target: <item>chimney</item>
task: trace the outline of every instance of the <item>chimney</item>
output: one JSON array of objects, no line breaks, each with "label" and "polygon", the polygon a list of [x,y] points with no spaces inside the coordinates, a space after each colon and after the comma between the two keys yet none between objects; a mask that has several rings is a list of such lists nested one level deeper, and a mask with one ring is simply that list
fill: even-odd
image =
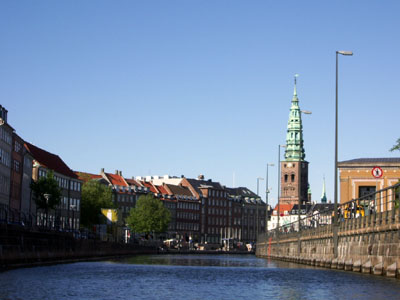
[{"label": "chimney", "polygon": [[7,123],[7,115],[8,111],[2,106],[0,104],[0,119],[2,119],[3,123]]},{"label": "chimney", "polygon": [[115,170],[115,175],[119,175],[119,171],[117,170]]},{"label": "chimney", "polygon": [[106,169],[102,168],[101,169],[100,173],[103,174],[104,174],[104,170]]},{"label": "chimney", "polygon": [[122,177],[122,171],[118,171],[118,175]]},{"label": "chimney", "polygon": [[204,180],[204,176],[205,175],[202,174],[198,175],[198,180]]}]

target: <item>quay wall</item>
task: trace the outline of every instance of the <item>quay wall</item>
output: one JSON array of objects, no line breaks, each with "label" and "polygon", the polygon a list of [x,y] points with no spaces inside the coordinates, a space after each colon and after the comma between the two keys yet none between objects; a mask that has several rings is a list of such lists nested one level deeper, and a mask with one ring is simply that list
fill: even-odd
[{"label": "quay wall", "polygon": [[70,262],[84,260],[96,260],[108,257],[112,257],[139,254],[148,254],[157,253],[157,247],[151,247],[135,244],[124,244],[109,242],[105,242],[94,239],[75,239],[71,233],[67,233],[46,231],[38,231],[26,230],[20,226],[0,224],[0,269],[5,269],[19,267],[40,265],[64,262]]},{"label": "quay wall", "polygon": [[[268,236],[260,236],[258,240],[256,254],[258,256],[329,268],[400,278],[400,209],[393,210],[358,218],[341,220],[337,226],[329,225],[303,230],[299,232],[284,233],[270,232]],[[336,258],[334,251],[334,230],[338,231],[338,245]]]}]

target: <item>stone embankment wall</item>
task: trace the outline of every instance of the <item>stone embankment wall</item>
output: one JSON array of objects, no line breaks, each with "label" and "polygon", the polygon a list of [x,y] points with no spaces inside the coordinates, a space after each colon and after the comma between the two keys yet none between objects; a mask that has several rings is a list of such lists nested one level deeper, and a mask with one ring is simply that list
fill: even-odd
[{"label": "stone embankment wall", "polygon": [[141,254],[157,253],[156,247],[147,247],[135,244],[123,244],[107,242],[91,239],[74,239],[72,234],[67,233],[43,231],[34,231],[26,230],[22,227],[3,224],[0,227],[0,269],[62,262],[66,262],[93,259],[100,259],[106,257]]},{"label": "stone embankment wall", "polygon": [[400,209],[394,210],[363,217],[352,219],[341,220],[337,228],[338,232],[338,256],[334,256],[333,225],[328,225],[301,231],[300,234],[296,232],[289,233],[273,234],[267,238],[259,239],[256,254],[261,257],[266,257],[323,267],[400,278]]}]

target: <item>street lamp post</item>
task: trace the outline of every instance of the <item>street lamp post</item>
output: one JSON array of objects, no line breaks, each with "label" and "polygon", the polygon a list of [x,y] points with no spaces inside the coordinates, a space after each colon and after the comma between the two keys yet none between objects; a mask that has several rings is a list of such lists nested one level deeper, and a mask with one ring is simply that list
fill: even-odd
[{"label": "street lamp post", "polygon": [[337,212],[338,208],[337,183],[338,172],[337,168],[338,160],[338,55],[340,54],[346,56],[352,56],[354,52],[350,51],[336,51],[336,87],[335,110],[335,155],[334,178],[334,208],[333,229],[334,251],[335,259],[338,255],[338,219]]},{"label": "street lamp post", "polygon": [[268,236],[268,198],[270,190],[269,191],[268,182],[268,167],[270,166],[274,166],[274,164],[272,163],[267,163],[266,174],[266,227],[265,232]]},{"label": "street lamp post", "polygon": [[75,226],[74,222],[75,224],[74,219],[74,213],[76,208],[76,204],[70,204],[70,208],[72,211],[72,225],[71,223],[72,227],[72,231],[74,231],[75,227],[74,224]]},{"label": "street lamp post", "polygon": [[[259,228],[259,220],[258,203],[259,199],[257,197],[256,199],[256,240],[258,240]],[[260,180],[264,180],[264,178],[260,177],[258,177],[257,180],[257,196],[259,196],[259,182]]]},{"label": "street lamp post", "polygon": [[51,196],[51,194],[46,193],[44,194],[43,195],[46,201],[46,227],[48,227],[48,210],[49,200]]},{"label": "street lamp post", "polygon": [[277,190],[278,196],[278,207],[277,216],[278,214],[277,223],[277,231],[279,234],[280,216],[280,189],[281,173],[280,175],[281,170],[280,165],[281,161],[281,157],[280,150],[282,148],[286,148],[286,145],[278,145],[278,192]]},{"label": "street lamp post", "polygon": [[241,241],[244,245],[244,222],[245,218],[244,213],[244,208],[245,204],[244,203],[244,199],[242,199],[241,202]]}]

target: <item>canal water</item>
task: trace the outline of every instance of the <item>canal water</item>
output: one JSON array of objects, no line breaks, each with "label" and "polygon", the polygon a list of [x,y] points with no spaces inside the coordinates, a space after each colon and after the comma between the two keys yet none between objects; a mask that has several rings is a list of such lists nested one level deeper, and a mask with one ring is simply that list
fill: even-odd
[{"label": "canal water", "polygon": [[134,299],[173,299],[208,300],[227,299],[231,300],[242,299],[248,300],[267,299],[288,299],[292,300],[305,299],[400,299],[400,280],[349,272],[309,267],[295,264],[267,260],[248,255],[151,255],[147,256],[137,256],[125,259],[99,262],[87,262],[12,270],[0,273],[0,300],[16,299],[21,300],[66,300],[75,299],[84,300],[121,299],[125,300]]}]

